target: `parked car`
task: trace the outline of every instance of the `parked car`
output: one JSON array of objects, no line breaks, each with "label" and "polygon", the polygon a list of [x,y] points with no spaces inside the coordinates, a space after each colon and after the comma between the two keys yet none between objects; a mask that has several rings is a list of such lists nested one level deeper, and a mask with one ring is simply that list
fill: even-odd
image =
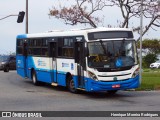
[{"label": "parked car", "polygon": [[156,63],[151,63],[150,66],[150,68],[160,68],[160,60],[158,61],[154,62]]},{"label": "parked car", "polygon": [[0,70],[3,70],[3,67],[2,62],[7,60],[8,56],[4,55],[0,55]]},{"label": "parked car", "polygon": [[0,69],[4,71],[5,72],[9,72],[9,70],[15,70],[16,68],[16,56],[1,56],[0,63]]}]

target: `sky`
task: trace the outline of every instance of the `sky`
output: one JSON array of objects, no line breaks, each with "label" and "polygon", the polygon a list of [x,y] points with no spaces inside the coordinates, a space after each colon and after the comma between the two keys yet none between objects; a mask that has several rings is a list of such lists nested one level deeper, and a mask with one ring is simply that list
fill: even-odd
[{"label": "sky", "polygon": [[[29,2],[29,33],[35,33],[44,32],[52,30],[64,30],[82,28],[86,28],[90,26],[81,25],[73,26],[72,26],[64,24],[62,20],[56,19],[52,17],[49,17],[49,9],[52,9],[53,6],[58,6],[59,4],[58,0],[28,0]],[[15,52],[16,48],[16,36],[19,34],[24,34],[25,32],[25,19],[23,23],[17,23],[17,16],[13,16],[2,20],[0,20],[0,54],[7,54]],[[25,11],[25,1],[27,0],[1,0],[0,3],[0,18],[2,18],[8,15],[14,14],[18,15],[19,11]],[[104,20],[104,26],[108,24],[117,24],[117,18],[114,17],[121,17],[118,9],[114,8],[107,8],[102,11],[103,12],[97,13],[98,17],[99,15],[106,16]],[[146,38],[159,38],[159,31],[150,31],[143,37]],[[62,3],[68,6],[72,3],[73,3],[74,0],[63,0],[63,2]],[[137,21],[137,20],[132,22],[135,24],[139,24],[139,20]],[[103,26],[100,23],[99,27]],[[147,22],[146,20],[143,21]]]}]

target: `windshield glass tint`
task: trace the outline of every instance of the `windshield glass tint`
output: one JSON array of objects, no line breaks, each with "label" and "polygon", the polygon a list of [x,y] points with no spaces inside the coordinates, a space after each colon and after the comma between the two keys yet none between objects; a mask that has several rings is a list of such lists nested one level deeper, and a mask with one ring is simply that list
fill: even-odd
[{"label": "windshield glass tint", "polygon": [[137,64],[137,55],[136,50],[135,41],[126,41],[122,40],[124,41],[101,41],[88,43],[89,54],[88,59],[88,66],[91,67],[111,68],[118,68],[132,66],[136,64]]}]

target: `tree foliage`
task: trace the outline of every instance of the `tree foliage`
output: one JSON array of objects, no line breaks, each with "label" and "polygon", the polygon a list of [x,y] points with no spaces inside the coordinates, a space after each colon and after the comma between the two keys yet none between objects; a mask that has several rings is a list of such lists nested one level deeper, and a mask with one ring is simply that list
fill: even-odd
[{"label": "tree foliage", "polygon": [[63,8],[60,4],[59,8],[53,7],[50,11],[49,15],[59,19],[63,19],[64,20],[66,24],[75,25],[79,24],[77,23],[85,24],[89,24],[93,27],[96,28],[99,22],[103,22],[100,19],[100,17],[93,15],[95,12],[102,10],[104,7],[108,6],[112,6],[106,3],[108,2],[105,0],[94,0],[96,1],[88,0],[75,0],[76,2],[76,4],[74,5],[69,6],[71,7],[67,7],[63,6]]},{"label": "tree foliage", "polygon": [[[160,54],[160,40],[154,39],[146,39],[142,41],[142,47],[143,51],[144,51],[149,54],[149,53],[152,54]],[[138,41],[138,46],[139,48],[139,44],[140,44]]]},{"label": "tree foliage", "polygon": [[150,53],[148,54],[147,55],[143,57],[143,64],[142,62],[143,67],[148,68],[149,67],[151,63],[155,62],[157,59],[158,61],[157,56],[158,55]]},{"label": "tree foliage", "polygon": [[[60,6],[59,7],[55,6],[51,9],[49,15],[59,19],[63,19],[66,24],[74,25],[81,24],[88,24],[93,27],[95,28],[97,27],[99,23],[103,22],[101,17],[94,14],[98,12],[98,11],[102,11],[105,7],[118,7],[121,12],[122,18],[124,19],[118,19],[118,25],[116,26],[124,28],[132,27],[135,32],[136,30],[139,34],[140,27],[139,25],[137,26],[132,26],[131,22],[132,20],[132,18],[140,18],[141,2],[141,0],[74,0],[76,4],[67,7],[64,5],[60,4]],[[155,30],[158,27],[160,27],[160,16],[159,12],[160,8],[160,4],[159,0],[145,0],[143,3],[143,16],[150,21],[147,23],[143,29],[143,35],[151,28]],[[108,25],[105,26],[113,26],[108,24]],[[67,0],[70,1],[74,1],[72,0]],[[56,0],[59,1],[61,0]]]},{"label": "tree foliage", "polygon": [[[143,58],[143,62],[142,63],[143,67],[148,68],[150,64],[156,61],[157,59],[158,61],[157,57],[159,53],[160,55],[160,40],[156,39],[146,39],[142,41],[142,52],[146,54],[145,55]],[[139,41],[137,46],[138,46],[139,49],[139,45],[140,43]]]}]

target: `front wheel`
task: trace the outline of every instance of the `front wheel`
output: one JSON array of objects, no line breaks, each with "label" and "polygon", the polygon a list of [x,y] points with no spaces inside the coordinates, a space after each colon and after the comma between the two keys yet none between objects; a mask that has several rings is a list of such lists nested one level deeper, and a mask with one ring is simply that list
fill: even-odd
[{"label": "front wheel", "polygon": [[117,94],[115,93],[119,90],[110,90],[106,92],[110,95],[112,95]]},{"label": "front wheel", "polygon": [[75,84],[74,81],[72,77],[69,77],[67,80],[67,84],[69,91],[73,93],[77,93],[79,91],[75,88]]}]

